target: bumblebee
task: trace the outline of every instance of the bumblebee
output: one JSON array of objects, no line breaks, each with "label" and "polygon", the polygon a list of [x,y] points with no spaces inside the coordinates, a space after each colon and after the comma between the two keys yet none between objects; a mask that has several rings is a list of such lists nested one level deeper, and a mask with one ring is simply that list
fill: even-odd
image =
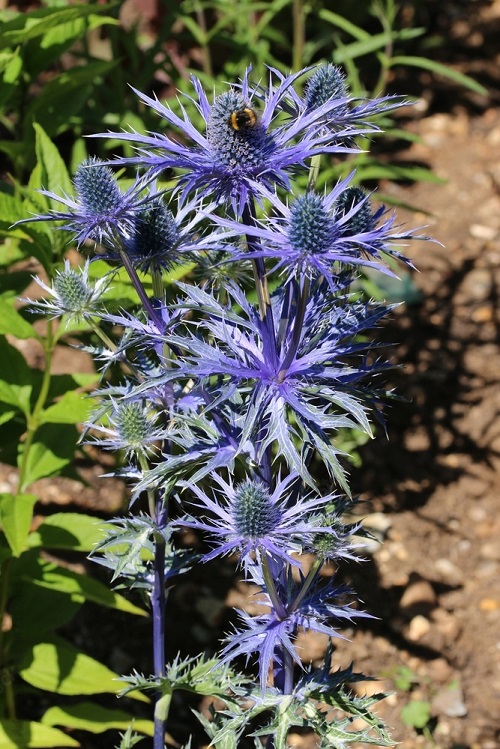
[{"label": "bumblebee", "polygon": [[252,128],[256,125],[258,118],[256,112],[248,107],[246,107],[233,111],[228,120],[230,127],[236,131],[238,131]]}]

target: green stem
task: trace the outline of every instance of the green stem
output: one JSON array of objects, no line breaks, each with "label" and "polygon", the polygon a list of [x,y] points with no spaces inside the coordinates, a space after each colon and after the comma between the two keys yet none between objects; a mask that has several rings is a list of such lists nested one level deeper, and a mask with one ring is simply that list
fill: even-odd
[{"label": "green stem", "polygon": [[[4,646],[4,619],[6,612],[9,590],[10,569],[12,558],[8,557],[2,564],[0,570],[0,672],[2,675],[7,671],[8,665],[8,661],[7,652]],[[6,711],[7,717],[14,720],[16,716],[16,711],[13,684],[13,679],[2,679],[2,683],[4,688]]]},{"label": "green stem", "polygon": [[319,572],[323,564],[323,559],[321,556],[317,556],[310,569],[298,594],[288,610],[290,614],[295,611],[300,605]]},{"label": "green stem", "polygon": [[271,600],[272,605],[280,619],[285,619],[287,612],[281,600],[278,596],[274,578],[269,567],[267,556],[265,551],[262,556],[262,570],[267,592]]},{"label": "green stem", "polygon": [[24,441],[22,455],[19,468],[19,474],[17,490],[19,494],[25,490],[25,475],[28,462],[29,454],[35,434],[40,424],[40,415],[46,403],[51,381],[51,365],[53,353],[55,345],[53,335],[52,320],[47,320],[47,331],[44,343],[44,352],[45,358],[43,375],[41,387],[34,407],[31,413],[26,415],[27,425],[26,437]]},{"label": "green stem", "polygon": [[292,66],[293,72],[297,72],[304,67],[305,28],[305,18],[303,0],[293,0],[293,55]]},{"label": "green stem", "polygon": [[202,51],[202,60],[203,70],[206,76],[211,79],[213,78],[213,69],[210,50],[210,47],[207,40],[207,26],[204,12],[200,3],[196,2],[195,7],[195,11],[198,27],[201,31],[204,37],[201,47]]},{"label": "green stem", "polygon": [[[147,490],[148,506],[149,514],[152,519],[156,520],[157,516],[157,506],[155,494],[153,490]],[[150,467],[145,455],[139,455],[139,462],[142,470],[145,472],[149,471]]]},{"label": "green stem", "polygon": [[153,292],[154,296],[162,301],[164,298],[164,293],[165,289],[161,272],[157,270],[154,270],[151,275],[152,280]]},{"label": "green stem", "polygon": [[317,154],[312,157],[309,172],[307,187],[308,192],[315,190],[319,174],[321,159],[321,154]]}]

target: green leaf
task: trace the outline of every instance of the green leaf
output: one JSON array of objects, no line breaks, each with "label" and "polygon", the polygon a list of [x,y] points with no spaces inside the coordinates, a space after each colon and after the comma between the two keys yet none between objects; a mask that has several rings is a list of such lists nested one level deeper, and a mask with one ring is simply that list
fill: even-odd
[{"label": "green leaf", "polygon": [[38,569],[32,581],[35,585],[60,592],[70,596],[73,601],[80,603],[86,600],[117,610],[141,616],[148,616],[147,612],[131,603],[127,599],[113,591],[103,584],[87,575],[82,575],[69,569],[61,567],[52,562],[40,560],[38,562]]},{"label": "green leaf", "polygon": [[0,192],[0,227],[5,227],[6,230],[15,222],[27,217],[26,213],[26,209],[22,201],[12,195],[4,192]]},{"label": "green leaf", "polygon": [[426,726],[430,719],[430,705],[427,701],[413,700],[402,708],[401,713],[401,720],[407,725],[412,727],[421,729]]},{"label": "green leaf", "polygon": [[152,737],[154,733],[154,725],[152,721],[139,719],[121,710],[112,710],[93,703],[84,702],[63,708],[59,707],[51,707],[43,716],[41,720],[43,724],[52,726],[62,725],[72,729],[83,730],[98,734],[111,729],[126,730],[133,721],[133,729]]},{"label": "green leaf", "polygon": [[23,444],[19,456],[19,466],[23,466],[22,488],[23,492],[31,484],[39,479],[55,475],[66,465],[72,461],[76,447],[77,435],[75,428],[71,425],[59,424],[45,424],[36,431],[34,440],[29,447],[26,463],[23,462]]},{"label": "green leaf", "polygon": [[46,133],[53,136],[65,131],[72,126],[72,118],[76,117],[86,105],[98,78],[107,74],[118,65],[117,60],[88,63],[84,66],[73,68],[63,73],[46,84],[38,95],[27,108],[23,120],[23,127],[29,127],[30,123],[39,124],[45,129]]},{"label": "green leaf", "polygon": [[27,543],[28,547],[33,548],[41,546],[48,549],[63,549],[86,552],[90,552],[103,538],[103,521],[93,516],[79,513],[54,513],[46,518],[44,522],[37,529],[28,536]]},{"label": "green leaf", "polygon": [[15,495],[6,493],[0,495],[0,522],[4,533],[14,556],[18,557],[23,551],[30,527],[33,515],[33,509],[38,497],[28,494],[23,494]]},{"label": "green leaf", "polygon": [[4,298],[0,298],[0,335],[10,334],[20,339],[36,338],[39,339],[39,336],[31,324],[21,316],[19,312],[13,307],[13,302]]},{"label": "green leaf", "polygon": [[34,722],[8,719],[2,719],[0,722],[0,749],[54,749],[54,747],[79,747],[80,745],[77,741],[71,738],[66,734],[59,730],[43,724]]},{"label": "green leaf", "polygon": [[357,168],[357,177],[359,181],[390,179],[394,181],[401,180],[426,182],[436,184],[442,184],[446,182],[446,179],[440,177],[428,169],[410,164],[406,165],[402,164],[390,164],[368,163],[366,164],[360,164]]},{"label": "green leaf", "polygon": [[[73,647],[60,638],[54,638],[48,641],[36,644],[25,652],[21,660],[18,673],[26,682],[37,688],[63,695],[87,695],[105,693],[115,694],[120,691],[123,685],[119,680],[118,675],[102,664]],[[141,692],[128,693],[128,696],[143,702],[149,701]]]},{"label": "green leaf", "polygon": [[380,49],[384,49],[392,41],[392,37],[391,33],[385,32],[379,34],[373,35],[359,41],[353,42],[335,50],[333,54],[333,60],[336,64],[343,63],[347,59],[351,60],[371,53]]},{"label": "green leaf", "polygon": [[37,380],[37,373],[31,370],[21,353],[14,347],[9,344],[3,336],[0,336],[0,360],[3,364],[0,371],[0,401],[9,405],[15,406],[26,414],[30,412],[30,402],[33,386]]},{"label": "green leaf", "polygon": [[[24,552],[20,558],[13,561],[13,592],[9,607],[9,611],[15,624],[9,635],[9,652],[14,661],[18,660],[25,651],[26,647],[38,642],[45,637],[49,637],[54,630],[67,624],[72,621],[82,606],[81,602],[76,601],[66,594],[56,590],[41,587],[33,583],[26,574],[26,570],[37,569],[35,562],[37,558],[33,558],[33,552]],[[27,615],[27,606],[29,606],[29,615]]]},{"label": "green leaf", "polygon": [[53,405],[42,412],[40,417],[41,423],[75,424],[85,422],[88,418],[94,404],[93,400],[84,394],[72,391],[68,391]]},{"label": "green leaf", "polygon": [[368,39],[370,38],[370,34],[349,21],[343,16],[328,10],[323,9],[319,11],[318,15],[320,19],[324,20],[349,34],[356,39],[361,40]]},{"label": "green leaf", "polygon": [[3,24],[0,40],[0,49],[17,46],[25,43],[31,39],[35,39],[60,26],[78,19],[105,12],[107,13],[121,3],[111,2],[99,7],[95,5],[79,5],[71,8],[55,9],[49,8],[37,10],[30,13],[20,13],[10,22]]},{"label": "green leaf", "polygon": [[468,76],[457,71],[447,66],[430,59],[413,56],[396,56],[387,60],[391,67],[398,65],[406,65],[421,68],[443,76],[481,95],[488,96],[488,90],[483,86]]},{"label": "green leaf", "polygon": [[37,181],[40,180],[38,184],[33,184],[30,177],[30,188],[34,189],[43,188],[59,194],[63,192],[69,195],[73,194],[73,186],[64,162],[57,148],[50,139],[42,127],[36,121],[33,125],[36,135],[35,151],[36,149],[37,162],[40,167],[40,172],[37,176]]}]

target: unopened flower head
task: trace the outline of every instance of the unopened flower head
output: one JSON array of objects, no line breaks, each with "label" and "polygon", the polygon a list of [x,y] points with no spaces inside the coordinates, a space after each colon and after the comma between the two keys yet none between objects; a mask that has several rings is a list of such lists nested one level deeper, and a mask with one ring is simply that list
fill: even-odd
[{"label": "unopened flower head", "polygon": [[145,272],[152,270],[159,270],[171,267],[179,257],[177,248],[180,238],[180,231],[172,213],[164,204],[162,199],[158,197],[139,211],[135,219],[133,233],[127,244],[127,251],[132,255],[134,266]]},{"label": "unopened flower head", "polygon": [[[150,405],[139,400],[127,399],[120,401],[110,398],[108,404],[98,411],[95,423],[88,423],[86,427],[104,435],[104,437],[91,440],[104,448],[114,450],[124,450],[127,456],[147,456],[156,450],[156,443],[160,441],[164,435],[164,430],[159,423],[158,413],[154,411]],[[104,413],[108,416],[109,426],[105,426],[99,423]]]},{"label": "unopened flower head", "polygon": [[208,251],[212,253],[221,251],[223,244],[231,234],[219,231],[212,225],[209,233],[204,230],[203,222],[206,221],[214,207],[213,203],[205,204],[197,197],[181,206],[177,205],[175,214],[165,203],[163,195],[156,192],[156,182],[149,187],[149,200],[137,212],[134,219],[133,227],[128,236],[123,239],[123,245],[135,268],[144,272],[158,272],[171,269],[173,265],[184,260],[186,255]]},{"label": "unopened flower head", "polygon": [[348,215],[348,219],[341,228],[341,233],[346,236],[359,234],[363,234],[370,231],[374,225],[374,218],[370,202],[365,192],[362,188],[355,186],[351,186],[342,192],[338,198],[335,205],[335,216],[337,220],[342,218]]},{"label": "unopened flower head", "polygon": [[78,323],[103,312],[103,296],[110,282],[109,276],[105,276],[94,281],[89,279],[89,260],[81,268],[73,268],[68,260],[65,260],[64,269],[56,272],[51,287],[38,278],[34,278],[38,285],[50,295],[46,298],[34,301],[29,300],[32,311],[39,311],[57,317],[67,315],[67,322],[74,321]]},{"label": "unopened flower head", "polygon": [[356,134],[373,132],[379,129],[373,122],[367,122],[367,118],[404,106],[407,102],[400,97],[391,95],[369,100],[352,96],[349,90],[344,72],[339,66],[329,63],[318,66],[314,69],[306,83],[303,96],[294,90],[289,91],[289,98],[280,106],[292,116],[299,116],[304,112],[309,113],[316,112],[324,130],[340,141],[345,138],[344,143],[352,145],[352,139]]},{"label": "unopened flower head", "polygon": [[348,108],[347,102],[349,93],[344,72],[340,67],[331,64],[327,64],[319,67],[315,70],[306,83],[304,90],[304,101],[307,109],[316,109],[332,99],[341,100],[339,103],[339,110],[347,112]]}]

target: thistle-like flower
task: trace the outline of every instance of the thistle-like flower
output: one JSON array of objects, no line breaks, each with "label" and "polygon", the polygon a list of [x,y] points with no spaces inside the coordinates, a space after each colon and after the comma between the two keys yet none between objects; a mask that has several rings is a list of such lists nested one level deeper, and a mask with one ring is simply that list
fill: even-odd
[{"label": "thistle-like flower", "polygon": [[345,621],[349,622],[356,618],[372,618],[368,613],[354,609],[345,601],[350,591],[344,586],[337,586],[331,578],[325,582],[317,577],[305,588],[305,578],[299,573],[300,580],[293,579],[289,569],[268,560],[270,572],[268,580],[272,581],[273,591],[268,589],[260,567],[256,565],[249,567],[250,575],[266,592],[259,594],[259,604],[268,605],[269,611],[258,615],[250,615],[243,611],[238,611],[244,629],[238,628],[227,638],[227,643],[222,652],[222,662],[229,662],[243,655],[248,661],[253,653],[257,654],[261,690],[265,689],[272,663],[283,666],[283,653],[287,653],[298,665],[302,666],[300,656],[294,643],[299,628],[323,633],[330,637],[343,638],[337,628],[338,624]]},{"label": "thistle-like flower", "polygon": [[[158,412],[154,411],[150,404],[133,399],[125,399],[119,402],[113,398],[109,398],[108,402],[98,410],[95,420],[85,425],[87,430],[91,429],[105,436],[101,438],[96,437],[91,441],[106,449],[115,450],[124,450],[127,457],[134,456],[138,458],[144,457],[156,452],[157,444],[165,436],[165,428],[160,425]],[[109,423],[109,427],[97,422],[106,413]]]},{"label": "thistle-like flower", "polygon": [[143,179],[137,178],[129,189],[122,192],[111,169],[98,159],[91,157],[82,162],[78,168],[74,181],[76,196],[72,198],[68,196],[63,197],[46,190],[40,190],[41,194],[65,206],[67,210],[60,211],[52,210],[49,213],[26,219],[19,223],[38,221],[60,221],[64,223],[60,228],[74,232],[77,245],[81,245],[88,239],[100,244],[115,244],[117,237],[127,236],[133,229],[136,216],[139,210],[151,200],[150,194],[145,193],[146,183]]},{"label": "thistle-like flower", "polygon": [[[276,121],[277,116],[285,112],[287,101],[297,101],[292,88],[305,71],[284,77],[271,68],[268,88],[249,82],[250,67],[245,73],[241,82],[215,98],[211,105],[197,78],[191,77],[198,100],[195,104],[205,123],[205,133],[200,133],[193,125],[185,109],[181,105],[182,117],[174,113],[170,107],[137,91],[138,97],[168,123],[179,130],[184,139],[191,141],[192,145],[186,145],[163,134],[114,133],[113,138],[137,144],[138,157],[117,159],[118,164],[134,164],[146,167],[151,178],[168,169],[183,169],[178,185],[182,192],[182,199],[194,191],[213,200],[229,202],[235,214],[241,216],[251,196],[257,195],[259,185],[272,189],[276,186],[290,188],[289,177],[290,170],[304,165],[306,160],[317,154],[348,152],[358,150],[346,141],[356,134],[373,129],[350,124],[345,128],[339,128],[334,137],[321,126],[328,114],[338,108],[338,101],[330,98],[319,106],[295,108],[292,116]],[[96,137],[109,137],[109,133],[101,133]]]},{"label": "thistle-like flower", "polygon": [[211,477],[221,488],[222,501],[213,500],[197,486],[188,486],[198,499],[195,506],[210,513],[213,517],[186,517],[179,521],[179,525],[196,528],[207,532],[211,543],[215,544],[215,548],[203,556],[202,561],[208,561],[216,557],[236,552],[240,554],[242,566],[246,569],[253,561],[250,555],[255,552],[299,566],[301,564],[289,553],[302,551],[305,546],[310,546],[314,539],[330,532],[329,526],[321,526],[317,509],[324,507],[333,497],[305,498],[286,490],[297,478],[297,474],[293,473],[278,482],[272,493],[261,480],[248,479],[236,485],[227,482],[219,475],[214,473]]},{"label": "thistle-like flower", "polygon": [[57,270],[50,286],[45,283],[38,277],[33,278],[37,284],[49,295],[47,298],[35,300],[27,299],[30,305],[30,311],[39,311],[45,314],[49,314],[54,318],[67,316],[67,323],[73,321],[77,323],[103,313],[103,296],[110,283],[110,276],[105,276],[95,281],[89,280],[89,261],[87,260],[84,266],[76,269],[71,266],[69,261],[65,260],[63,270]]},{"label": "thistle-like flower", "polygon": [[[382,219],[385,211],[384,205],[372,212],[369,197],[360,188],[349,186],[352,175],[337,184],[331,192],[325,196],[309,191],[293,200],[290,204],[281,200],[275,193],[260,188],[260,193],[268,199],[275,210],[275,215],[245,227],[245,234],[257,240],[249,250],[235,251],[235,260],[254,258],[267,258],[276,261],[273,270],[282,270],[286,281],[297,278],[313,280],[324,277],[333,289],[338,275],[345,266],[359,266],[372,267],[390,275],[395,275],[384,263],[384,256],[391,256],[411,266],[409,261],[397,248],[398,243],[419,237],[411,232],[395,232],[395,215]],[[214,222],[234,232],[238,224],[233,220],[214,216]]]},{"label": "thistle-like flower", "polygon": [[[383,362],[366,362],[365,353],[373,346],[357,339],[358,334],[376,325],[387,311],[386,307],[353,302],[347,304],[341,293],[352,279],[345,277],[338,280],[336,300],[329,293],[326,284],[316,286],[307,302],[293,294],[291,285],[271,297],[271,307],[278,338],[270,341],[268,331],[256,310],[237,287],[228,283],[227,290],[230,301],[224,306],[202,291],[181,284],[188,298],[186,305],[206,312],[209,318],[197,324],[196,334],[190,337],[177,335],[167,336],[168,342],[183,351],[183,361],[172,362],[172,369],[158,381],[165,382],[184,377],[198,379],[210,395],[210,381],[216,374],[221,377],[213,396],[220,403],[237,389],[242,393],[244,405],[241,409],[241,441],[255,440],[257,461],[261,460],[264,451],[274,442],[292,470],[296,470],[305,482],[315,487],[307,466],[306,454],[299,453],[300,445],[314,446],[336,480],[348,491],[343,470],[338,458],[340,451],[332,444],[331,437],[341,427],[353,427],[372,435],[368,415],[378,397],[369,381],[387,367]],[[205,328],[211,340],[204,340],[200,335]],[[243,311],[239,314],[233,310],[237,305]]]},{"label": "thistle-like flower", "polygon": [[[314,69],[307,81],[302,96],[294,89],[289,90],[289,97],[282,105],[284,110],[293,116],[300,116],[301,112],[310,113],[316,110],[321,110],[321,121],[324,128],[340,137],[340,130],[354,124],[358,127],[366,126],[368,118],[393,110],[407,104],[402,97],[395,95],[390,95],[367,100],[360,97],[353,97],[349,90],[344,71],[338,66],[328,63]],[[379,129],[376,124],[370,123],[370,129],[375,131]],[[275,72],[280,79],[284,79],[283,75],[276,71]],[[326,104],[330,105],[325,109]]]}]

